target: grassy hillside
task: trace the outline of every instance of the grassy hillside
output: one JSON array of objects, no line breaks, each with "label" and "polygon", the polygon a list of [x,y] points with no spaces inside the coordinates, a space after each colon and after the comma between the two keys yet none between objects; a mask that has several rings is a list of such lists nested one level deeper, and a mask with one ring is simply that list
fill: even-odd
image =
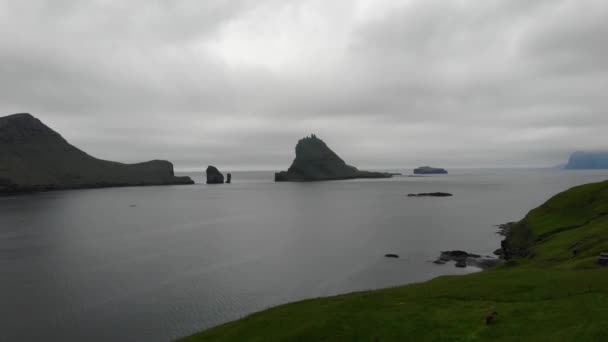
[{"label": "grassy hillside", "polygon": [[[183,339],[183,341],[271,341],[285,340],[306,341],[340,340],[353,341],[536,341],[608,341],[608,269],[596,264],[599,251],[608,251],[608,181],[580,186],[557,195],[541,206],[533,210],[521,221],[516,224],[508,235],[505,247],[511,254],[512,259],[502,266],[495,269],[465,276],[445,276],[423,283],[388,289],[297,302],[273,308]],[[483,316],[490,311],[498,311],[498,319],[494,324],[486,325]]]}]

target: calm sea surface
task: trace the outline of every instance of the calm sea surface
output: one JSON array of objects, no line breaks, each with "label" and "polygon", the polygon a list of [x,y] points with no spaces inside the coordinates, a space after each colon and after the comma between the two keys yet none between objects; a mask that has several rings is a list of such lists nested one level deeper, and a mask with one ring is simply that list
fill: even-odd
[{"label": "calm sea surface", "polygon": [[[450,175],[309,183],[274,183],[272,172],[233,172],[234,184],[205,186],[201,174],[195,176],[197,185],[63,191],[0,198],[0,341],[33,341],[39,338],[56,341],[167,341],[279,304],[301,299],[385,287],[426,280],[440,275],[473,272],[471,268],[457,269],[451,265],[438,266],[431,263],[441,250],[462,249],[488,255],[498,247],[500,239],[493,225],[520,219],[530,209],[541,204],[551,196],[574,185],[608,179],[607,171],[505,170],[452,170]],[[453,193],[452,198],[407,198],[407,193],[441,191]],[[398,253],[402,258],[390,259],[382,257],[386,253]]]}]

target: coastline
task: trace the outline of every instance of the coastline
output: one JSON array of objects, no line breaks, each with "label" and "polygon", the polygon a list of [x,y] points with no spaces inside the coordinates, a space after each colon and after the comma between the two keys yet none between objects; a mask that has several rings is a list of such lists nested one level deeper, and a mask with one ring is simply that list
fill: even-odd
[{"label": "coastline", "polygon": [[[457,340],[475,335],[475,340],[552,340],[556,341],[597,340],[599,336],[605,336],[608,317],[608,282],[604,260],[608,247],[608,180],[573,187],[552,197],[543,204],[529,211],[520,221],[499,226],[499,232],[506,237],[501,241],[503,264],[463,276],[440,276],[427,281],[379,290],[356,292],[331,297],[311,299],[276,306],[186,337],[179,341],[237,341],[253,337],[269,340],[422,340]],[[497,322],[490,325],[483,319],[490,312],[498,313]]]}]

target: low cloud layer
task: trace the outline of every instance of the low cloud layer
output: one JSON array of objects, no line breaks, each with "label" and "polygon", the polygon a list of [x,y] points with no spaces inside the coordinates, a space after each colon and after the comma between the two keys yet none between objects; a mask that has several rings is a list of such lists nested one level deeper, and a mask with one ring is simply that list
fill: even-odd
[{"label": "low cloud layer", "polygon": [[66,139],[95,156],[127,162],[159,158],[172,160],[178,169],[202,169],[209,163],[225,169],[283,169],[291,163],[297,139],[314,132],[350,163],[369,168],[396,168],[428,164],[451,167],[549,166],[563,162],[571,151],[608,149],[605,133],[608,128],[608,46],[604,41],[608,33],[608,2],[601,0],[502,1],[430,0],[408,1],[385,0],[333,1],[309,0],[169,1],[18,1],[0,0],[0,113],[30,112],[64,135]]}]

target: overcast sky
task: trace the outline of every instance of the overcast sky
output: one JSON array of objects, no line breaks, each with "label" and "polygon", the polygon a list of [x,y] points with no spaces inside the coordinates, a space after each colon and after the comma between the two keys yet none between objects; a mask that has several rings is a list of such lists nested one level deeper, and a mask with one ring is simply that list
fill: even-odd
[{"label": "overcast sky", "polygon": [[450,167],[550,166],[564,162],[571,151],[608,149],[608,1],[564,0],[539,1],[521,0],[421,0],[417,1],[371,0],[190,0],[176,1],[154,0],[52,0],[0,0],[0,113],[30,112],[64,136],[68,141],[95,156],[127,163],[159,158],[171,160],[178,170],[201,169],[212,163],[222,169],[286,169],[293,159],[296,140],[314,132],[351,165],[370,168],[400,168],[427,164]]}]

